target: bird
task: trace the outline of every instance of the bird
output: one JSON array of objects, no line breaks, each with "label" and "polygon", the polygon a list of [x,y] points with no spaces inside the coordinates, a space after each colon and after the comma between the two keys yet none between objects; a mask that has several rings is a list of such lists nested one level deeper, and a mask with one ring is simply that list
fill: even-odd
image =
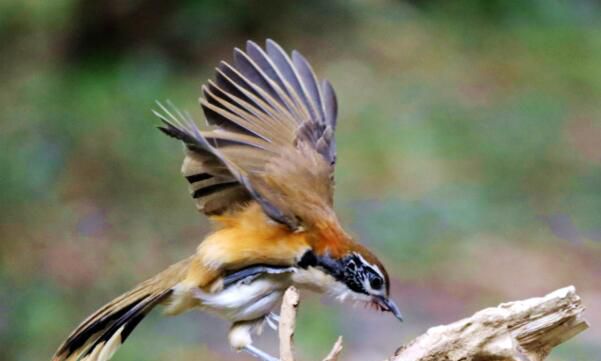
[{"label": "bird", "polygon": [[252,41],[246,41],[245,51],[235,47],[232,62],[221,61],[215,69],[215,77],[201,87],[200,103],[206,122],[201,129],[189,114],[169,104],[158,103],[154,114],[161,120],[160,131],[184,144],[184,159],[181,169],[197,209],[211,220],[213,229],[199,244],[194,254],[169,267],[103,306],[82,322],[58,348],[51,361],[108,361],[143,318],[157,306],[162,305],[165,315],[176,315],[194,309],[215,314],[232,323],[227,336],[230,345],[237,351],[244,351],[264,361],[279,360],[253,344],[253,337],[266,324],[277,326],[278,316],[274,311],[289,286],[329,295],[342,301],[347,300],[363,303],[385,312],[389,312],[402,321],[402,315],[390,296],[390,281],[387,271],[375,254],[345,231],[334,210],[334,172],[336,160],[335,130],[338,116],[338,101],[332,85],[328,80],[318,80],[309,62],[296,49],[289,54],[275,41],[267,39],[262,47]]}]

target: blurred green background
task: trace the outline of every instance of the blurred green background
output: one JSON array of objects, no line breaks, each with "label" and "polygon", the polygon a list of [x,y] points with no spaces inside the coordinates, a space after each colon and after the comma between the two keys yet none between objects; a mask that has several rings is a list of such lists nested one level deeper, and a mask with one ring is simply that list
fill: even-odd
[{"label": "blurred green background", "polygon": [[[430,326],[449,322],[503,301],[537,296],[573,283],[583,298],[592,328],[554,351],[550,360],[601,360],[601,100],[601,2],[548,0],[274,1],[0,0],[0,283],[0,348],[3,361],[47,360],[64,337],[90,312],[131,286],[190,253],[207,232],[208,223],[195,210],[180,172],[181,146],[154,129],[158,122],[150,112],[155,100],[169,99],[201,121],[197,100],[201,84],[212,75],[213,67],[247,39],[273,38],[289,50],[296,48],[309,58],[320,76],[332,80],[339,97],[337,209],[351,232],[381,255],[393,276],[393,295],[408,320],[401,325],[391,316],[336,303],[310,294],[303,298],[297,335],[299,351],[306,360],[325,355],[338,334],[345,336],[344,360],[380,360]],[[251,360],[228,349],[224,321],[195,312],[167,320],[156,313],[144,321],[116,356],[116,360]],[[268,330],[257,343],[274,353],[276,336]]]}]

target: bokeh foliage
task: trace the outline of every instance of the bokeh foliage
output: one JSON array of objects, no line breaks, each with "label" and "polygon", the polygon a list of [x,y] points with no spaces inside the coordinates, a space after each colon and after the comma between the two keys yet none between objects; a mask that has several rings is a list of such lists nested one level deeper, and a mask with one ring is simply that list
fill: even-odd
[{"label": "bokeh foliage", "polygon": [[[156,99],[169,99],[201,120],[197,102],[201,82],[210,77],[213,66],[247,39],[274,38],[288,48],[298,48],[312,61],[319,74],[331,80],[338,91],[341,115],[338,132],[337,208],[351,232],[382,255],[393,276],[393,294],[409,320],[400,327],[392,318],[308,296],[303,299],[297,336],[307,358],[323,355],[339,333],[346,337],[346,360],[380,359],[429,326],[453,320],[500,301],[537,295],[573,283],[582,293],[592,325],[601,323],[601,190],[601,3],[592,0],[564,1],[557,0],[365,1],[118,1],[60,0],[56,1],[0,1],[0,106],[0,339],[3,360],[12,361],[47,359],[68,331],[89,312],[137,282],[193,251],[209,224],[195,212],[179,173],[181,147],[152,128],[159,123],[149,113]],[[227,324],[211,317],[191,313],[168,321],[155,314],[142,324],[117,356],[117,360],[216,360],[247,359],[228,350],[225,338]],[[553,360],[600,360],[599,332],[595,327],[553,353]],[[258,343],[273,350],[273,335],[268,330]]]}]

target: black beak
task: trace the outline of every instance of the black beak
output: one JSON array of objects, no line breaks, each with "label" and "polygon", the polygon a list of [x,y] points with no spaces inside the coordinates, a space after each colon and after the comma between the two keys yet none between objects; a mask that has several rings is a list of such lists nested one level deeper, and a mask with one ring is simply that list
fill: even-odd
[{"label": "black beak", "polygon": [[375,299],[378,304],[386,311],[391,312],[398,320],[402,322],[403,321],[403,317],[400,311],[394,302],[388,298],[381,296],[376,296]]}]

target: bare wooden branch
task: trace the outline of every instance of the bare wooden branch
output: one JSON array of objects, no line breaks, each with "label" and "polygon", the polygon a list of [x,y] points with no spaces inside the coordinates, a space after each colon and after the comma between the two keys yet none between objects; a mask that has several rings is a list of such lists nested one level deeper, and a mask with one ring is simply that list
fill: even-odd
[{"label": "bare wooden branch", "polygon": [[343,348],[342,343],[342,336],[339,336],[337,340],[333,346],[329,354],[322,360],[325,361],[337,361],[338,357],[341,352]]},{"label": "bare wooden branch", "polygon": [[541,361],[546,357],[552,348],[585,330],[588,326],[581,314],[584,310],[580,298],[575,292],[574,286],[570,286],[553,292],[543,297],[501,304],[497,307],[482,310],[470,317],[448,325],[431,328],[424,334],[397,351],[390,361],[479,360],[522,361]]},{"label": "bare wooden branch", "polygon": [[283,298],[280,316],[279,329],[280,351],[280,361],[294,361],[294,348],[293,339],[296,322],[296,315],[299,302],[299,294],[295,287],[292,286],[286,290]]},{"label": "bare wooden branch", "polygon": [[[510,361],[543,361],[553,348],[588,328],[588,324],[582,317],[583,307],[580,298],[576,293],[572,286],[554,291],[546,296],[501,304],[496,307],[484,309],[467,318],[448,325],[434,327],[408,344],[400,348],[388,361]],[[295,288],[291,287],[287,290],[283,300],[280,321],[280,353],[281,361],[294,361],[294,350],[293,339],[297,309],[299,304],[299,295]],[[342,348],[342,340],[340,336],[329,353],[323,361],[337,361]]]},{"label": "bare wooden branch", "polygon": [[[294,361],[294,348],[293,339],[296,322],[296,315],[299,304],[299,294],[295,287],[292,286],[287,289],[284,295],[281,308],[279,328],[280,352],[280,361]],[[342,350],[342,337],[340,336],[333,346],[329,354],[325,357],[323,361],[337,361],[338,357]]]}]

